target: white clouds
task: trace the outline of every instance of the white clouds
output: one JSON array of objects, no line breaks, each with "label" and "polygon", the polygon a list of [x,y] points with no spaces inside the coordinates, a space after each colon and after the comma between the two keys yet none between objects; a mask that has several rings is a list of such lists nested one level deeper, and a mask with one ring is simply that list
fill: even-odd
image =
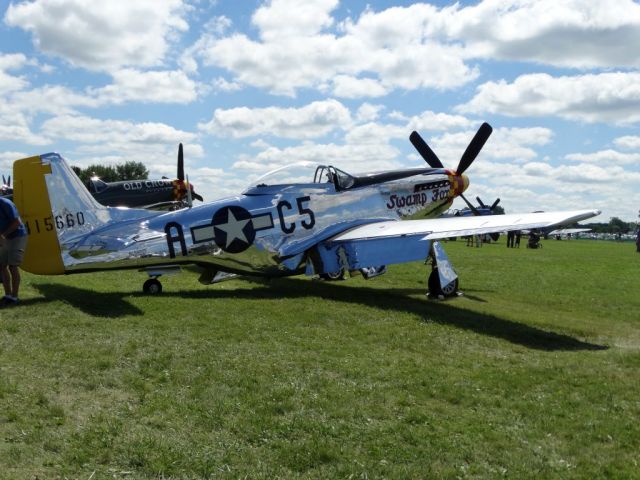
[{"label": "white clouds", "polygon": [[114,151],[124,142],[146,145],[157,143],[177,145],[181,141],[187,142],[195,139],[195,134],[178,130],[165,124],[148,122],[144,123],[135,123],[117,120],[103,120],[82,116],[74,116],[66,115],[53,118],[45,121],[42,127],[42,132],[52,138],[61,138],[82,143],[104,144],[105,151]]},{"label": "white clouds", "polygon": [[29,83],[22,77],[16,77],[5,72],[11,70],[20,69],[26,64],[27,60],[23,54],[9,54],[5,55],[0,53],[0,94],[23,89]]},{"label": "white clouds", "polygon": [[334,97],[353,98],[384,96],[394,89],[413,90],[421,88],[452,89],[468,83],[479,75],[477,68],[468,63],[477,59],[512,60],[573,68],[640,67],[640,52],[635,46],[640,44],[640,5],[630,0],[606,0],[598,2],[587,0],[485,0],[474,6],[462,8],[457,4],[439,9],[433,5],[418,3],[404,7],[393,7],[377,12],[367,7],[356,19],[347,18],[342,20],[331,16],[337,5],[337,0],[302,2],[290,0],[273,0],[260,7],[251,18],[259,33],[258,42],[239,32],[224,37],[219,28],[215,34],[204,34],[190,51],[190,66],[194,68],[195,57],[201,58],[206,65],[224,68],[233,74],[235,82],[265,89],[274,94],[294,96],[297,90],[304,88],[326,89],[330,84]]},{"label": "white clouds", "polygon": [[443,32],[450,38],[457,38],[465,42],[469,56],[494,59],[526,61],[571,68],[626,67],[640,66],[640,52],[635,46],[640,44],[640,4],[631,0],[601,0],[596,2],[588,0],[485,0],[476,5],[455,11],[444,20]]},{"label": "white clouds", "polygon": [[28,117],[20,111],[16,111],[12,106],[3,101],[0,101],[0,141],[6,141],[21,142],[30,145],[43,145],[48,143],[48,139],[36,134],[31,131]]},{"label": "white clouds", "polygon": [[0,121],[0,140],[9,141],[14,141],[23,142],[29,145],[44,145],[50,143],[48,139],[36,134],[31,131],[27,120],[21,115],[16,115],[11,122],[4,121]]},{"label": "white clouds", "polygon": [[385,109],[384,105],[375,105],[365,102],[359,107],[357,112],[356,117],[358,121],[371,121],[376,120],[379,116],[380,112]]},{"label": "white clouds", "polygon": [[273,107],[252,109],[245,107],[225,110],[221,109],[216,109],[210,122],[198,125],[199,129],[217,136],[230,136],[236,138],[261,135],[270,135],[288,138],[308,139],[325,135],[337,128],[341,128],[349,124],[351,120],[350,112],[346,107],[336,100],[325,100],[311,103],[301,108],[285,108]]},{"label": "white clouds", "polygon": [[[202,59],[205,65],[221,67],[231,72],[236,82],[265,89],[275,94],[294,96],[297,90],[303,88],[325,89],[328,84],[332,85],[334,95],[349,98],[384,95],[393,89],[439,88],[448,89],[465,84],[479,75],[475,69],[464,64],[462,46],[435,42],[424,37],[424,27],[416,31],[408,26],[387,21],[389,10],[377,14],[367,10],[357,22],[347,21],[342,24],[340,36],[326,30],[335,22],[329,15],[337,3],[333,0],[320,0],[315,2],[274,1],[260,8],[252,19],[259,31],[261,41],[251,40],[247,35],[236,33],[220,39],[206,33],[194,46],[193,55]],[[394,32],[380,32],[381,25],[394,25]],[[400,9],[404,17],[412,18],[413,10]],[[436,12],[432,7],[425,10],[427,16]],[[395,41],[398,32],[402,33],[403,41]],[[429,18],[418,18],[418,22],[427,22]],[[374,17],[376,25],[370,26]],[[399,9],[390,9],[394,13]]]},{"label": "white clouds", "polygon": [[589,163],[595,163],[604,167],[614,165],[636,165],[640,164],[640,153],[622,153],[609,149],[587,154],[579,153],[569,154],[564,157],[568,160]]},{"label": "white clouds", "polygon": [[43,52],[61,57],[74,65],[93,70],[109,71],[122,66],[147,67],[160,65],[167,53],[170,37],[178,32],[188,30],[188,26],[182,17],[185,8],[181,0],[150,0],[95,2],[84,0],[36,0],[10,5],[5,14],[5,22],[11,26],[22,28],[32,33],[35,45]]},{"label": "white clouds", "polygon": [[337,6],[339,0],[307,0],[303,2],[296,0],[272,0],[257,9],[252,18],[252,23],[259,28],[261,38],[266,41],[272,41],[276,39],[297,38],[317,34],[325,28],[330,27],[333,23],[333,19],[330,15],[331,11]]},{"label": "white clouds", "polygon": [[387,143],[393,139],[405,138],[408,139],[408,135],[406,127],[400,125],[386,124],[385,125],[373,122],[369,122],[361,125],[355,126],[349,129],[345,136],[346,141],[353,144],[374,144]]},{"label": "white clouds", "polygon": [[431,111],[423,111],[420,115],[409,118],[408,129],[419,131],[445,131],[458,128],[469,128],[473,123],[468,119],[459,115],[450,115],[442,112],[438,113]]},{"label": "white clouds", "polygon": [[10,103],[15,110],[23,112],[28,116],[31,117],[39,113],[44,113],[52,115],[58,115],[70,113],[76,113],[78,107],[89,107],[93,108],[99,106],[99,102],[90,96],[75,92],[61,85],[45,85],[45,86],[23,91],[17,92],[10,97]]},{"label": "white clouds", "polygon": [[388,91],[378,80],[370,78],[361,78],[345,75],[338,75],[333,78],[333,95],[343,98],[379,97],[386,95]]},{"label": "white clouds", "polygon": [[112,72],[114,83],[95,90],[91,93],[102,103],[122,103],[132,101],[154,103],[189,103],[197,99],[197,84],[180,71],[149,71],[145,72],[132,69],[124,69]]},{"label": "white clouds", "polygon": [[27,62],[27,57],[23,54],[20,53],[16,54],[0,54],[0,70],[9,70],[22,68]]},{"label": "white clouds", "polygon": [[614,144],[620,148],[627,149],[640,149],[640,136],[625,136],[614,139]]},{"label": "white clouds", "polygon": [[113,164],[133,160],[143,162],[150,171],[150,178],[166,175],[172,177],[176,175],[176,163],[178,143],[184,142],[186,170],[189,174],[194,158],[201,158],[204,153],[202,146],[196,143],[196,136],[192,133],[176,129],[163,123],[155,122],[136,123],[119,120],[104,120],[78,115],[62,115],[43,122],[42,133],[52,139],[58,144],[63,141],[75,143],[74,147],[60,152],[71,164],[85,167],[91,164]]},{"label": "white clouds", "polygon": [[609,122],[619,124],[632,124],[640,121],[640,73],[625,73],[619,72],[571,76],[553,77],[547,74],[531,74],[519,76],[513,83],[501,82],[488,82],[478,87],[475,97],[469,103],[456,107],[460,112],[483,113],[497,113],[509,116],[559,116],[563,118],[585,122]]}]

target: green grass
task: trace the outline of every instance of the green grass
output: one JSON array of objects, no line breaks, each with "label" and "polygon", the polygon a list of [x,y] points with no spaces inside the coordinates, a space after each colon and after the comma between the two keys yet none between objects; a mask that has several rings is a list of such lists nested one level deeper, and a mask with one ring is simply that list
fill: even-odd
[{"label": "green grass", "polygon": [[302,278],[274,280],[268,284],[234,281],[204,288],[189,274],[163,278],[164,292],[160,298],[138,294],[145,276],[134,271],[60,277],[24,276],[21,306],[0,311],[0,479],[227,478],[640,478],[640,258],[632,244],[580,241],[546,241],[542,250],[506,249],[503,242],[478,249],[450,241],[445,247],[461,278],[465,296],[443,302],[425,300],[426,268],[419,264],[392,266],[387,275],[368,281],[358,277],[330,284]]}]

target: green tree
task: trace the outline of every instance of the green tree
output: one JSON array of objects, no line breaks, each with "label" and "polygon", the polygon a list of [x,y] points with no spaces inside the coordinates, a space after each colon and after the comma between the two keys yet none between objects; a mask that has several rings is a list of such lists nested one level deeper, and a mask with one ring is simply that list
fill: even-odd
[{"label": "green tree", "polygon": [[115,166],[116,172],[119,180],[144,180],[148,178],[149,172],[143,163],[139,162],[132,161],[128,161],[123,164],[119,164]]},{"label": "green tree", "polygon": [[148,178],[149,172],[145,165],[142,162],[128,161],[123,164],[118,164],[114,166],[106,165],[91,165],[84,169],[74,166],[72,168],[79,177],[83,183],[87,183],[90,178],[96,176],[106,182],[110,182],[132,180],[143,180]]},{"label": "green tree", "polygon": [[628,223],[624,221],[617,217],[611,217],[609,223],[610,233],[627,233],[629,228]]}]

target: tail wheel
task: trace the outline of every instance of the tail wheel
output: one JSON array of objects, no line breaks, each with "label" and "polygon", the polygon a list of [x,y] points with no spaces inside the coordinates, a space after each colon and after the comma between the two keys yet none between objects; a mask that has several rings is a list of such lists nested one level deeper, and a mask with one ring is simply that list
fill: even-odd
[{"label": "tail wheel", "polygon": [[155,278],[151,278],[144,282],[143,287],[143,293],[151,295],[159,295],[162,291],[162,285],[160,281]]}]

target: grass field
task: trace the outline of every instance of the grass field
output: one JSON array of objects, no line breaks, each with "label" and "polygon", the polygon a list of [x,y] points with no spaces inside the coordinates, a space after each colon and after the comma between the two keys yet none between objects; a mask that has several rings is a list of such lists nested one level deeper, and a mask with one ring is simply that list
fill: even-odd
[{"label": "grass field", "polygon": [[327,283],[301,278],[274,280],[268,284],[234,281],[204,288],[189,274],[163,278],[165,294],[150,298],[139,293],[144,276],[134,271],[60,277],[24,276],[21,306],[0,311],[0,479],[224,478],[640,478],[640,256],[633,245],[591,241],[546,241],[542,250],[506,249],[503,238],[499,244],[470,249],[461,242],[449,242],[445,247],[459,274],[465,296],[443,302],[426,300],[426,268],[419,264],[392,266],[387,275],[368,281],[358,277],[342,282]]}]

